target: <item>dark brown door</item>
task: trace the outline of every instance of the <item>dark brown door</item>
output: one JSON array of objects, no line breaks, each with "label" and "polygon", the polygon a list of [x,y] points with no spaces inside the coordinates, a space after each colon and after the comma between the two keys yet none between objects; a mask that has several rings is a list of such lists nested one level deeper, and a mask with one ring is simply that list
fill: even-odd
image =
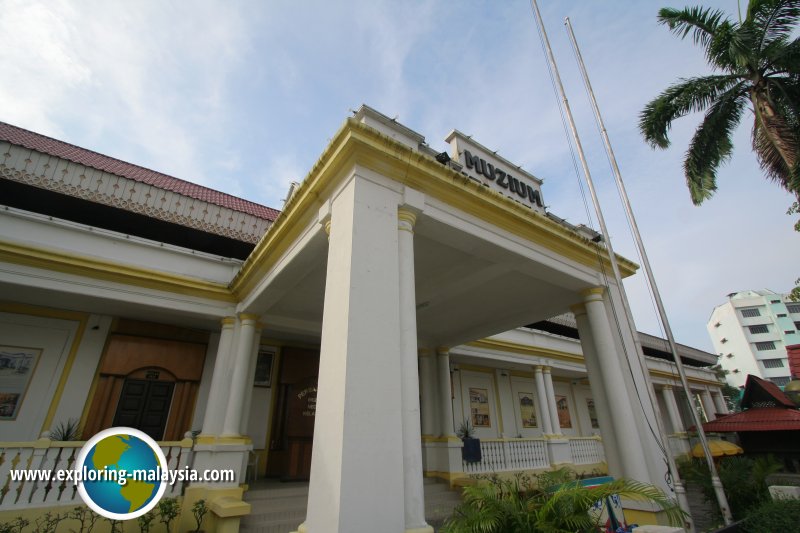
[{"label": "dark brown door", "polygon": [[141,430],[155,440],[162,440],[169,412],[174,386],[174,382],[126,379],[122,390],[113,425],[130,427]]}]

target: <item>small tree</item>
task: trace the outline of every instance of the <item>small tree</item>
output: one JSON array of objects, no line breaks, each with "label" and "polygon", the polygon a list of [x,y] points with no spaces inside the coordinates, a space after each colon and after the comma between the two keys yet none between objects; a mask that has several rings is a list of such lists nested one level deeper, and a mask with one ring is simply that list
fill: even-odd
[{"label": "small tree", "polygon": [[171,524],[180,513],[180,506],[176,498],[164,498],[158,503],[159,521],[165,525],[167,533],[171,533]]},{"label": "small tree", "polygon": [[21,517],[16,517],[12,522],[0,524],[0,533],[21,533],[24,528],[27,527],[30,523],[29,521]]},{"label": "small tree", "polygon": [[208,513],[208,508],[205,503],[205,499],[200,499],[195,502],[192,507],[192,513],[196,522],[197,526],[195,530],[194,529],[195,533],[199,533],[204,517]]},{"label": "small tree", "polygon": [[78,520],[80,524],[80,528],[77,532],[71,529],[71,533],[90,533],[93,529],[99,517],[100,516],[87,507],[77,506],[67,514],[68,518]]},{"label": "small tree", "polygon": [[155,515],[152,511],[142,515],[137,518],[137,520],[141,533],[149,533],[152,523],[155,519]]}]

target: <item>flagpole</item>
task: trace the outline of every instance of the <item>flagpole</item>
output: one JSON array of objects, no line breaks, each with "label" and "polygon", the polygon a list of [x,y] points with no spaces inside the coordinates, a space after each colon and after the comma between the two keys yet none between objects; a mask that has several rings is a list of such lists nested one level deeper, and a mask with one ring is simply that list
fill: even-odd
[{"label": "flagpole", "polygon": [[[573,45],[580,70],[585,83],[590,100],[613,171],[616,183],[643,265],[644,270],[653,294],[659,314],[682,385],[688,399],[691,399],[691,392],[682,362],[678,354],[677,347],[665,308],[653,274],[652,270],[619,168],[584,63],[571,23],[567,16],[565,23],[569,37]],[[733,522],[730,510],[708,443],[699,415],[690,401],[690,408],[711,474],[712,483],[726,526]],[[675,474],[676,493],[681,500],[681,506],[687,504],[684,510],[688,511],[685,489],[680,480],[672,454],[669,454],[670,468]],[[663,438],[664,433],[660,417],[656,417]]]}]

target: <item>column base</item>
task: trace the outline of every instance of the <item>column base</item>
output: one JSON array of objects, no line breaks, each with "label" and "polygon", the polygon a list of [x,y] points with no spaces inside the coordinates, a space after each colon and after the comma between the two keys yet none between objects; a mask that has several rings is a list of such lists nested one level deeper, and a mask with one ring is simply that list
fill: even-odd
[{"label": "column base", "polygon": [[424,526],[426,527],[419,528],[415,528],[405,529],[405,533],[434,533],[433,527],[429,526]]}]

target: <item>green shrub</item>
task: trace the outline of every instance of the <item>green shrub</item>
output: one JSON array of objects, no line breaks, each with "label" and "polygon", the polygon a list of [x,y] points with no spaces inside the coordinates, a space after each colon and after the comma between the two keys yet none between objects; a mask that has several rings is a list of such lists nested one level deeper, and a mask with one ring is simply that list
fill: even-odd
[{"label": "green shrub", "polygon": [[780,499],[782,500],[767,501],[752,509],[746,520],[740,526],[741,531],[748,533],[800,533],[800,500],[790,499]]}]

